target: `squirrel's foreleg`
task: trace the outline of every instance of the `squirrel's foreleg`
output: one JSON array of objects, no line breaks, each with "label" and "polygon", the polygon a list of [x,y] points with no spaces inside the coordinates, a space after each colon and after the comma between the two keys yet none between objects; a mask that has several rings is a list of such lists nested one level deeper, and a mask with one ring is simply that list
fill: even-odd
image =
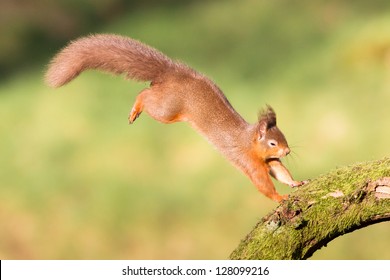
[{"label": "squirrel's foreleg", "polygon": [[273,159],[268,161],[269,171],[270,175],[274,177],[274,178],[282,183],[283,183],[292,187],[298,187],[308,182],[306,181],[295,181],[290,173],[287,169],[282,163],[279,159]]}]

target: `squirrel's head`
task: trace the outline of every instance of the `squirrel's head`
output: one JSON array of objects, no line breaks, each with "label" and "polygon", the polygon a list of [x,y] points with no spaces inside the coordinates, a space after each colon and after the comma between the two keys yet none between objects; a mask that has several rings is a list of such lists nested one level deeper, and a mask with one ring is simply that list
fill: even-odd
[{"label": "squirrel's head", "polygon": [[269,106],[264,110],[259,113],[259,119],[256,128],[255,138],[256,148],[257,153],[262,156],[264,160],[273,159],[277,159],[285,156],[290,153],[290,149],[286,140],[283,134],[279,129],[276,124],[276,115],[273,109]]}]

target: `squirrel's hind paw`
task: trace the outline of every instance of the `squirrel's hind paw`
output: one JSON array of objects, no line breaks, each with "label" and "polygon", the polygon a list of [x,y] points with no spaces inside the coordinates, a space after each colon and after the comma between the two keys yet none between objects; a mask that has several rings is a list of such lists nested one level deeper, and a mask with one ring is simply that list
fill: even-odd
[{"label": "squirrel's hind paw", "polygon": [[142,111],[139,111],[133,107],[133,108],[130,113],[128,119],[129,124],[131,124],[138,118]]}]

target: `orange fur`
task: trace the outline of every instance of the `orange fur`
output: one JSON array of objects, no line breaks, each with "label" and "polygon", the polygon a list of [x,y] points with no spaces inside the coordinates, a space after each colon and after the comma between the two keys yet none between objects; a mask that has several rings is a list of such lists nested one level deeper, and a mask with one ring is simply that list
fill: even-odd
[{"label": "orange fur", "polygon": [[260,115],[257,124],[249,124],[236,112],[220,89],[211,80],[180,62],[174,61],[155,49],[133,39],[115,35],[94,35],[73,41],[53,59],[45,77],[47,84],[53,87],[59,87],[69,82],[82,72],[89,69],[95,69],[115,74],[125,74],[127,78],[142,81],[150,81],[152,85],[139,93],[129,116],[129,123],[133,123],[143,111],[158,121],[164,123],[172,123],[180,121],[186,121],[212,144],[236,167],[249,177],[259,191],[276,202],[286,198],[277,193],[271,179],[270,175],[291,186],[299,186],[305,182],[294,181],[288,171],[278,159],[288,154],[290,150],[283,134],[276,125],[276,114],[270,106]]}]

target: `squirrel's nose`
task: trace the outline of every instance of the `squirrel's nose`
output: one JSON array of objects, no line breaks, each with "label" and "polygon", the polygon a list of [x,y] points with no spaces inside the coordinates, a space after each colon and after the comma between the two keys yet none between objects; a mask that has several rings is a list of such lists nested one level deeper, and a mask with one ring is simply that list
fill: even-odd
[{"label": "squirrel's nose", "polygon": [[288,153],[289,155],[291,151],[290,148],[287,147],[285,150],[285,154],[287,157]]}]

